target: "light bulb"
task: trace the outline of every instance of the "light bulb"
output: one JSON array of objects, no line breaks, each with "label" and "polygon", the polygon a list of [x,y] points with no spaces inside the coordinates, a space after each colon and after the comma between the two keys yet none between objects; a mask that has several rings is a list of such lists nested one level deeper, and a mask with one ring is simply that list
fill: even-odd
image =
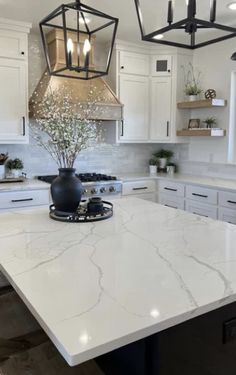
[{"label": "light bulb", "polygon": [[91,49],[91,44],[89,40],[87,38],[84,43],[83,52],[85,57],[87,54]]},{"label": "light bulb", "polygon": [[67,49],[68,53],[73,53],[74,49],[74,45],[72,39],[69,38],[67,42]]},{"label": "light bulb", "polygon": [[153,37],[153,39],[160,40],[164,38],[164,35],[162,34],[157,34],[157,35]]}]

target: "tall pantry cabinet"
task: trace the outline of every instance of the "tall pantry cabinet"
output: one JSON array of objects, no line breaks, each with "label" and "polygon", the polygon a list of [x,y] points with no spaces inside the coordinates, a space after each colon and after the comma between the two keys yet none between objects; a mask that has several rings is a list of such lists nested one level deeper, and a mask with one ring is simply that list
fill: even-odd
[{"label": "tall pantry cabinet", "polygon": [[23,144],[28,143],[29,139],[28,134],[28,34],[32,25],[21,22],[0,18],[0,97],[0,144]]},{"label": "tall pantry cabinet", "polygon": [[143,47],[125,42],[118,41],[113,56],[109,77],[109,82],[118,96],[124,107],[124,114],[122,122],[117,123],[117,143],[176,143],[182,140],[176,137],[176,131],[183,128],[185,122],[184,113],[178,113],[176,104],[178,100],[183,100],[183,74],[181,66],[189,63],[192,59],[192,53],[190,52],[180,54],[178,50],[174,49],[170,51],[164,50],[159,47],[155,48]]}]

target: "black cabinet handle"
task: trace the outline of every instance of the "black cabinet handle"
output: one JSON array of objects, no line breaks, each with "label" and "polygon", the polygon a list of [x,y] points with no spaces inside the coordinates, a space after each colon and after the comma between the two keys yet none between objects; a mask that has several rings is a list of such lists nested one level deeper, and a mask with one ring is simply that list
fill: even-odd
[{"label": "black cabinet handle", "polygon": [[209,216],[197,213],[198,212],[193,212],[193,214],[197,215],[208,218]]},{"label": "black cabinet handle", "polygon": [[208,197],[207,195],[203,195],[195,193],[192,193],[193,197],[194,196],[205,198],[209,198]]},{"label": "black cabinet handle", "polygon": [[231,204],[236,204],[236,202],[234,201],[228,200],[227,202]]},{"label": "black cabinet handle", "polygon": [[141,187],[139,188],[133,188],[133,191],[143,190],[147,190],[149,188],[147,187]]},{"label": "black cabinet handle", "polygon": [[121,120],[121,132],[120,136],[123,137],[124,135],[124,120]]},{"label": "black cabinet handle", "polygon": [[25,116],[22,117],[23,123],[23,136],[27,135],[26,134],[25,121]]},{"label": "black cabinet handle", "polygon": [[166,204],[165,203],[165,207],[173,208],[174,209],[178,209],[178,207],[173,206]]},{"label": "black cabinet handle", "polygon": [[12,203],[23,202],[33,201],[33,198],[27,198],[25,199],[21,199],[11,200]]},{"label": "black cabinet handle", "polygon": [[169,137],[169,127],[170,123],[171,122],[167,121],[167,137]]},{"label": "black cabinet handle", "polygon": [[22,50],[21,55],[25,55],[25,52],[23,51]]},{"label": "black cabinet handle", "polygon": [[179,190],[175,189],[166,187],[165,186],[164,190],[176,192]]},{"label": "black cabinet handle", "polygon": [[124,66],[121,66],[122,71],[124,68]]}]

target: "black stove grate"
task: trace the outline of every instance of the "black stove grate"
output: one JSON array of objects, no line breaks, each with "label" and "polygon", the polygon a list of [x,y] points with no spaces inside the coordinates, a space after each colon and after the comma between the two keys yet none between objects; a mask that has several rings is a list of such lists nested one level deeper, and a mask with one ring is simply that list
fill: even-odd
[{"label": "black stove grate", "polygon": [[[83,173],[79,174],[76,174],[76,175],[80,180],[82,183],[91,182],[98,182],[111,181],[115,181],[118,179],[114,176],[106,175],[107,174],[88,173]],[[44,176],[38,176],[38,179],[44,182],[50,183],[50,185],[53,181],[57,176],[58,175],[46,175]]]}]

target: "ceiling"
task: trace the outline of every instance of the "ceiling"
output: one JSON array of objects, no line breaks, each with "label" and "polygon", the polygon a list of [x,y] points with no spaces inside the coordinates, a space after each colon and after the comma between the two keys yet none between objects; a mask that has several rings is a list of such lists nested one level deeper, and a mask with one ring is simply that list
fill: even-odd
[{"label": "ceiling", "polygon": [[[84,0],[85,3],[113,16],[118,17],[120,21],[118,33],[118,38],[125,40],[136,42],[140,41],[140,34],[134,4],[134,0]],[[34,31],[38,31],[38,24],[40,20],[62,3],[62,0],[0,0],[0,15],[3,17],[32,23]],[[166,26],[167,0],[140,0],[144,13],[144,19],[146,23],[148,31],[153,31],[154,24],[161,27]],[[236,26],[236,11],[232,11],[227,8],[227,4],[232,0],[218,0],[217,5],[217,22]],[[198,18],[208,19],[210,0],[197,0],[198,14]],[[174,2],[177,4],[175,11],[175,20],[186,17],[186,0],[178,0]]]}]

